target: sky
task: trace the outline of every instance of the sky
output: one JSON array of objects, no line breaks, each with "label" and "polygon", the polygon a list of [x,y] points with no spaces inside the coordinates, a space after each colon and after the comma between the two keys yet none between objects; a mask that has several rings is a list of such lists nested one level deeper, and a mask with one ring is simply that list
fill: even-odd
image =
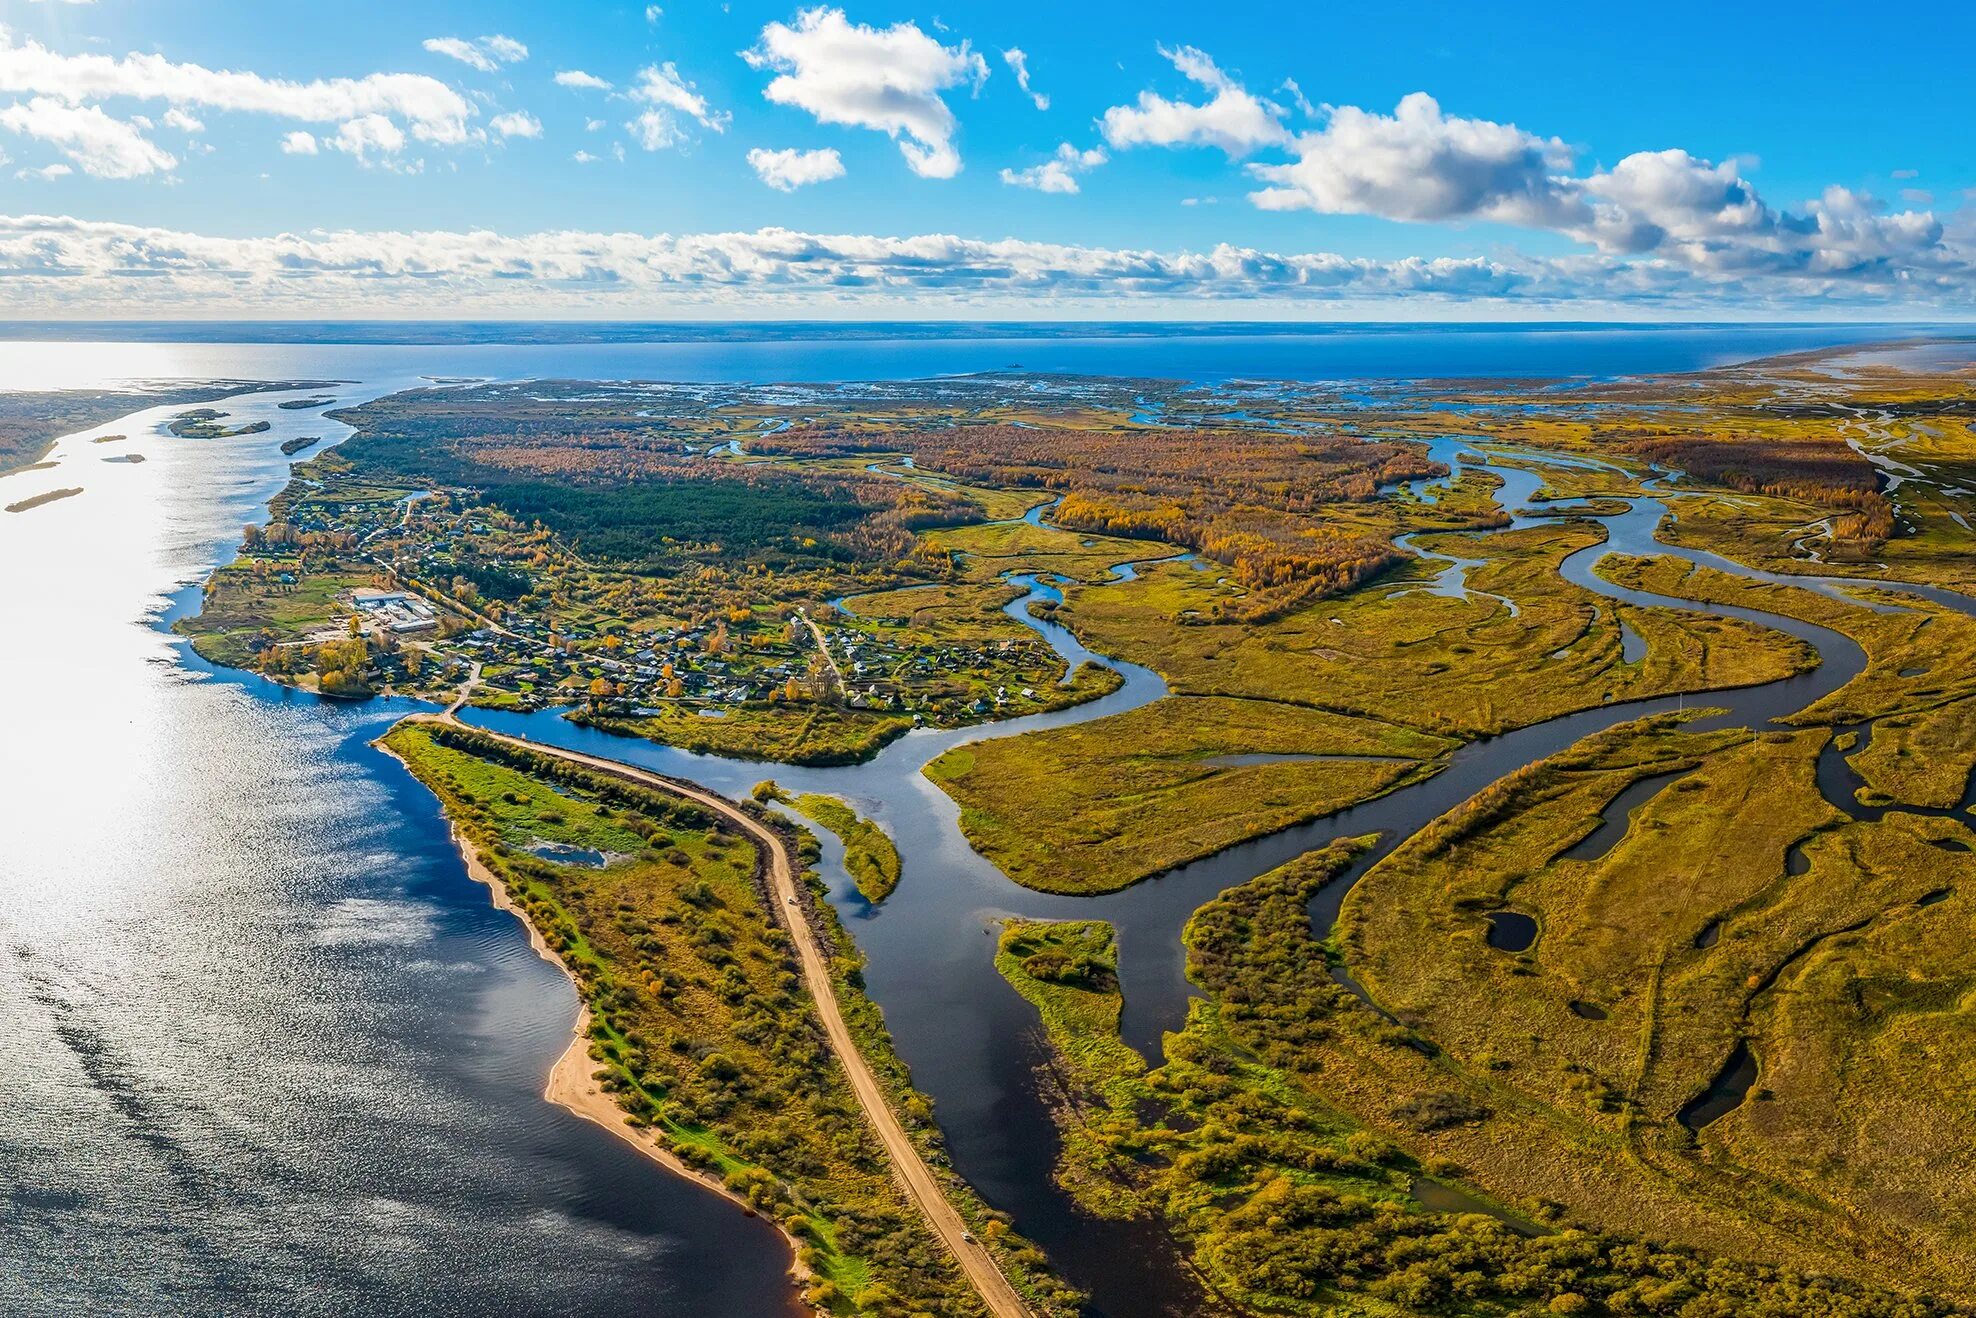
[{"label": "sky", "polygon": [[12,318],[706,318],[1964,320],[1976,310],[1976,153],[1967,148],[1976,95],[1956,56],[1976,35],[1976,8],[1925,1],[1879,12],[1850,3],[1477,4],[1000,0],[996,3],[506,3],[230,0],[0,0],[0,315]]}]

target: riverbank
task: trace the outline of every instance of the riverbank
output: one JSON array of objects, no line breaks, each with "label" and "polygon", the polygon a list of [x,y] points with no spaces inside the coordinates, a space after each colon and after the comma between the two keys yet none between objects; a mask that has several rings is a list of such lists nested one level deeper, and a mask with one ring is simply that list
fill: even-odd
[{"label": "riverbank", "polygon": [[[579,996],[569,1043],[550,1069],[543,1092],[544,1099],[603,1128],[674,1175],[694,1183],[725,1200],[749,1216],[761,1216],[747,1199],[704,1170],[687,1165],[648,1130],[637,1130],[628,1123],[629,1113],[598,1081],[596,1064],[590,1053],[591,1010],[581,996],[581,985],[563,957],[549,944],[527,910],[516,902],[505,884],[488,866],[481,850],[454,821],[448,820],[449,835],[470,880],[487,887],[491,906],[517,919],[533,952],[563,973]],[[805,1243],[773,1217],[769,1219],[790,1250],[788,1274],[793,1285],[800,1288],[814,1275],[801,1256]],[[415,778],[419,776],[405,756],[381,737],[369,743]]]},{"label": "riverbank", "polygon": [[[817,1273],[804,1297],[819,1308],[846,1309],[876,1285],[936,1309],[944,1307],[942,1271],[908,1233],[884,1227],[881,1206],[870,1197],[890,1182],[906,1199],[991,1313],[1006,1318],[1030,1313],[973,1230],[963,1222],[896,1116],[844,1017],[828,960],[805,912],[789,847],[775,831],[717,795],[616,764],[469,729],[438,716],[419,715],[397,725],[401,751],[416,737],[554,774],[558,792],[539,798],[510,770],[479,777],[471,762],[435,760],[425,751],[408,767],[456,813],[500,792],[495,814],[465,825],[484,872],[526,884],[507,895],[571,975],[594,1014],[585,1029],[607,1073],[599,1088],[624,1096],[632,1124],[659,1133],[677,1157],[723,1171],[722,1181],[801,1239],[796,1258]],[[528,862],[490,830],[544,832],[547,821],[566,817],[565,801],[613,803],[617,827],[633,822],[624,810],[655,792],[677,803],[665,838],[648,842],[703,877],[672,881],[685,907],[651,904],[626,909],[666,871],[637,865],[612,882],[618,863],[599,869]],[[771,969],[792,940],[810,1011],[757,997],[730,1026],[719,999],[705,995],[687,957],[697,955],[728,979],[758,959]],[[679,833],[694,820],[712,820],[749,846],[749,868],[765,899],[757,911],[742,910],[734,877],[723,881],[689,858],[722,850]],[[844,1160],[846,1132],[832,1115],[850,1097],[896,1175],[874,1183]],[[565,1052],[554,1087],[596,1119],[599,1101],[582,1081],[584,1056]],[[674,1041],[709,1050],[694,1068],[668,1060],[665,1021],[683,1009],[697,1022]],[[791,1073],[787,1062],[813,1022],[828,1043],[828,1053]],[[606,922],[596,907],[613,896],[617,913]],[[793,1139],[801,1148],[774,1152]]]}]

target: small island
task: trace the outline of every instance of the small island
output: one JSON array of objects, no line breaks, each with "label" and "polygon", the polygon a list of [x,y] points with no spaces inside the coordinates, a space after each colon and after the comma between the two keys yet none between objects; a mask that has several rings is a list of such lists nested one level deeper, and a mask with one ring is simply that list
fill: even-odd
[{"label": "small island", "polygon": [[10,513],[21,513],[49,503],[81,494],[84,490],[80,487],[71,487],[51,490],[31,497],[7,504],[4,510]]},{"label": "small island", "polygon": [[264,432],[272,428],[269,422],[261,420],[234,427],[217,424],[230,414],[207,407],[200,407],[178,414],[167,428],[176,437],[198,439],[228,438]]}]

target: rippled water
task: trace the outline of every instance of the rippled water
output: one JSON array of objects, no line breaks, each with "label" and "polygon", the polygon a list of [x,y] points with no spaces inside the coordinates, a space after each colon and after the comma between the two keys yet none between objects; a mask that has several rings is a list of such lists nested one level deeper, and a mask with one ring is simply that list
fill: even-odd
[{"label": "rippled water", "polygon": [[[7,693],[0,882],[0,1227],[0,1312],[567,1312],[775,1313],[790,1310],[786,1251],[764,1225],[642,1160],[608,1134],[540,1101],[544,1073],[569,1038],[575,994],[465,876],[429,797],[368,744],[404,707],[324,703],[252,679],[211,674],[143,620],[178,582],[201,574],[287,474],[279,440],[336,426],[263,400],[224,403],[232,423],[266,415],[274,430],[238,440],[186,441],[146,433],[165,413],[100,428],[133,436],[119,445],[63,444],[57,470],[7,478],[0,491],[82,485],[83,495],[0,519],[0,689]],[[101,463],[108,451],[146,453],[144,465]]]}]

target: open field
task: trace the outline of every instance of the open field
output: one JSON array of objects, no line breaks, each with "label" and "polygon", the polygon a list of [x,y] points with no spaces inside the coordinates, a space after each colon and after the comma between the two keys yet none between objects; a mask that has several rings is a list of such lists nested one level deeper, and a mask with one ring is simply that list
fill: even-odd
[{"label": "open field", "polygon": [[[1970,1138],[1960,1092],[1968,1074],[1955,1010],[1976,983],[1965,955],[1968,905],[1953,895],[1976,876],[1966,825],[1913,814],[1857,821],[1823,799],[1813,774],[1828,731],[1695,734],[1665,720],[1614,730],[1494,786],[1375,866],[1347,898],[1336,941],[1343,960],[1377,1003],[1434,1047],[1437,1067],[1368,1069],[1365,1080],[1462,1108],[1475,1119],[1416,1131],[1417,1148],[1461,1162],[1479,1183],[1514,1201],[1549,1199],[1615,1229],[1641,1229],[1748,1258],[1789,1258],[1892,1283],[1963,1289],[1976,1271],[1968,1229],[1976,1203],[1951,1163],[1927,1161],[1910,1142],[1869,1136],[1899,1119],[1943,1142]],[[1715,1120],[1695,1107],[1741,1046],[1756,1058],[1758,1090]],[[1644,782],[1652,794],[1617,821],[1624,835],[1584,850],[1622,790]],[[1534,922],[1534,936],[1522,951],[1496,943],[1489,926],[1502,910]],[[1874,1012],[1858,994],[1882,982],[1894,996]],[[1846,1011],[1829,1001],[1841,964],[1849,985]],[[1812,1089],[1792,1084],[1791,1067],[1819,1077]],[[1834,1111],[1856,1135],[1835,1141]],[[1801,998],[1792,987],[1807,975],[1819,985]],[[1916,960],[1904,953],[1922,945],[1944,954]],[[1631,1170],[1621,1181],[1604,1174],[1619,1159]]]},{"label": "open field", "polygon": [[[1267,699],[1309,705],[1404,726],[1431,735],[1467,739],[1612,701],[1770,681],[1811,663],[1805,647],[1782,633],[1705,615],[1616,605],[1557,580],[1554,567],[1567,553],[1600,537],[1596,526],[1573,522],[1481,537],[1436,536],[1428,547],[1480,561],[1468,574],[1470,598],[1451,598],[1413,590],[1361,591],[1259,625],[1205,621],[1230,587],[1184,564],[1162,565],[1128,587],[1068,591],[1060,614],[1092,646],[1159,670],[1178,693]],[[1647,640],[1647,659],[1629,664],[1623,658],[1622,622]]]},{"label": "open field", "polygon": [[1046,891],[1095,893],[1114,890],[1242,840],[1317,817],[1430,772],[1455,743],[1400,727],[1296,705],[1220,697],[1173,697],[1116,716],[1025,736],[984,741],[951,750],[928,766],[926,773],[962,805],[961,827],[971,844],[1020,884]]}]

